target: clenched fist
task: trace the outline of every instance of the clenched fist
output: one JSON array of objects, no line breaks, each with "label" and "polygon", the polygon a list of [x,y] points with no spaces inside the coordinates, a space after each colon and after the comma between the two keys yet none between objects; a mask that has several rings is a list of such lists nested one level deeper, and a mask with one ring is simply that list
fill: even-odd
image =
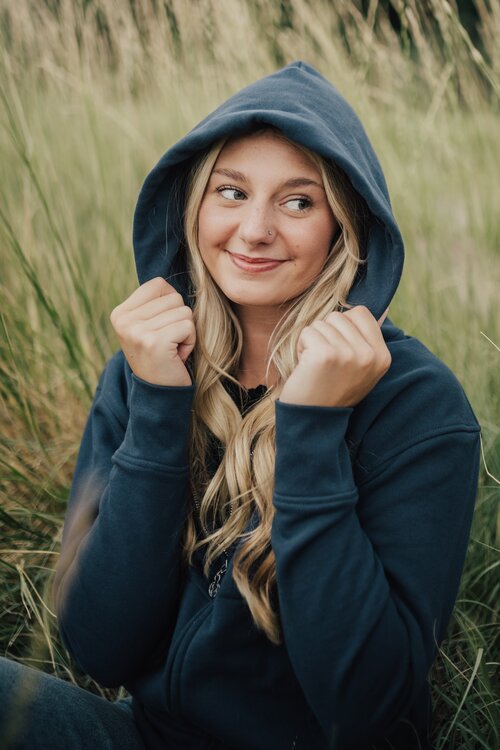
[{"label": "clenched fist", "polygon": [[155,277],[137,288],[125,301],[113,309],[110,315],[110,321],[118,337],[125,356],[133,372],[142,379],[152,384],[170,386],[188,386],[192,384],[191,378],[184,363],[195,346],[196,334],[191,308],[185,305],[181,294],[161,277]]},{"label": "clenched fist", "polygon": [[332,312],[323,320],[319,319],[303,329],[297,343],[298,363],[285,383],[279,400],[288,403],[336,407],[353,407],[363,399],[388,370],[392,360],[380,328],[388,312],[388,307],[378,322],[365,306],[359,305],[345,312]]}]

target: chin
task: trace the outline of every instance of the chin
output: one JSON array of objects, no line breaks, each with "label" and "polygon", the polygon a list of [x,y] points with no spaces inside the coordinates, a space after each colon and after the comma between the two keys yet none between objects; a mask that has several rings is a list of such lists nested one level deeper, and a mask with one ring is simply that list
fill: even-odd
[{"label": "chin", "polygon": [[226,294],[226,295],[230,302],[237,305],[249,307],[275,307],[281,304],[282,300],[269,297],[264,298],[247,295],[242,295]]}]

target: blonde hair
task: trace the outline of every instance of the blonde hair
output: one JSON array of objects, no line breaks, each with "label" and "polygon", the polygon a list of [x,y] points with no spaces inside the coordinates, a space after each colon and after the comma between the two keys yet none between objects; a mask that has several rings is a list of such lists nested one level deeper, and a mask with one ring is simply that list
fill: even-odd
[{"label": "blonde hair", "polygon": [[[272,361],[278,373],[277,381],[244,417],[220,381],[223,376],[236,383],[233,373],[237,371],[243,345],[242,329],[229,301],[208,273],[198,248],[198,213],[211,172],[227,138],[216,143],[197,161],[189,176],[184,217],[184,246],[193,299],[193,318],[197,333],[197,341],[191,356],[192,375],[196,385],[190,433],[191,509],[186,521],[183,549],[186,565],[191,564],[194,551],[205,546],[204,573],[208,576],[211,563],[233,544],[240,540],[234,555],[232,573],[235,584],[247,603],[256,626],[275,644],[282,642],[279,616],[273,599],[276,582],[275,556],[271,544],[271,527],[274,511],[273,502],[275,454],[275,405],[285,382],[297,364],[297,342],[303,327],[341,307],[350,307],[346,300],[360,265],[367,261],[363,258],[363,236],[368,224],[368,208],[339,167],[310,150],[290,140],[275,128],[266,126],[251,134],[271,132],[305,154],[320,171],[329,204],[339,224],[339,230],[321,271],[309,287],[294,299],[274,329],[269,343],[266,381]],[[212,434],[226,448],[214,476],[210,478],[205,471]],[[209,532],[205,538],[197,538],[194,517],[195,509],[193,499],[195,492],[200,499],[200,517],[203,525]],[[254,512],[257,512],[258,524],[250,531],[245,531]]]}]

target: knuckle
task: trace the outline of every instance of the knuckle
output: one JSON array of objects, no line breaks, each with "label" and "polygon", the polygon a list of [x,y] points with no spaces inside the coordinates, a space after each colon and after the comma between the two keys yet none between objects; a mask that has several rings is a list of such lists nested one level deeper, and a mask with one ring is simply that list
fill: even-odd
[{"label": "knuckle", "polygon": [[126,337],[132,344],[141,345],[142,341],[144,337],[141,331],[141,328],[139,324],[132,324],[127,327],[126,333]]},{"label": "knuckle", "polygon": [[146,283],[152,286],[157,286],[162,288],[166,286],[169,286],[165,279],[164,278],[160,276],[156,276],[147,282]]},{"label": "knuckle", "polygon": [[374,350],[370,348],[362,352],[359,357],[359,364],[362,368],[366,369],[371,367],[376,359]]},{"label": "knuckle", "polygon": [[381,365],[384,371],[388,370],[392,362],[392,357],[388,349],[385,350],[381,363]]},{"label": "knuckle", "polygon": [[307,327],[309,328],[318,329],[316,330],[321,330],[325,322],[324,320],[316,319],[311,322],[311,324]]},{"label": "knuckle", "polygon": [[334,349],[328,346],[321,349],[319,353],[319,359],[323,365],[329,366],[335,363],[338,359],[337,355]]},{"label": "knuckle", "polygon": [[371,316],[371,313],[368,308],[364,305],[356,305],[345,312],[349,317],[359,317],[357,318]]},{"label": "knuckle", "polygon": [[124,326],[123,325],[123,316],[121,316],[119,312],[113,311],[110,315],[110,321],[115,331],[118,335],[122,335]]},{"label": "knuckle", "polygon": [[142,286],[148,287],[155,296],[162,296],[167,295],[170,293],[177,293],[175,289],[164,278],[160,276],[156,276],[143,284]]},{"label": "knuckle", "polygon": [[344,314],[339,311],[332,311],[326,315],[325,320],[334,319],[332,318],[337,317],[342,315]]},{"label": "knuckle", "polygon": [[153,351],[156,347],[156,336],[154,332],[145,332],[140,339],[140,345],[142,350],[146,352]]},{"label": "knuckle", "polygon": [[348,347],[344,347],[342,351],[342,357],[344,362],[349,364],[354,363],[356,362],[357,358],[355,350],[352,349]]}]

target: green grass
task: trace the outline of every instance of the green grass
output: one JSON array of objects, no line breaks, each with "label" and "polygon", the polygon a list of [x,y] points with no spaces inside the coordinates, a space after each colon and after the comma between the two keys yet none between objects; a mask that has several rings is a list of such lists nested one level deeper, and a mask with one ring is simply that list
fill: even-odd
[{"label": "green grass", "polygon": [[481,51],[474,49],[451,2],[397,3],[404,32],[397,37],[377,1],[364,21],[353,2],[206,2],[161,4],[96,2],[84,3],[19,0],[14,4],[0,0],[0,33],[4,36],[0,64],[0,148],[2,167],[0,210],[1,307],[0,312],[0,406],[3,429],[0,438],[0,638],[3,653],[108,696],[115,696],[76,670],[59,640],[47,591],[59,550],[59,536],[74,464],[93,390],[105,360],[119,347],[108,318],[111,310],[137,287],[131,242],[132,213],[143,178],[165,149],[235,89],[299,57],[315,65],[340,89],[361,116],[384,169],[407,251],[403,278],[389,316],[408,333],[418,337],[457,374],[481,423],[483,456],[476,508],[462,583],[450,627],[431,672],[435,715],[433,733],[436,748],[492,749],[500,745],[500,701],[498,693],[500,525],[498,511],[500,467],[500,317],[498,313],[500,224],[498,97],[500,6],[498,0],[479,2]]}]

